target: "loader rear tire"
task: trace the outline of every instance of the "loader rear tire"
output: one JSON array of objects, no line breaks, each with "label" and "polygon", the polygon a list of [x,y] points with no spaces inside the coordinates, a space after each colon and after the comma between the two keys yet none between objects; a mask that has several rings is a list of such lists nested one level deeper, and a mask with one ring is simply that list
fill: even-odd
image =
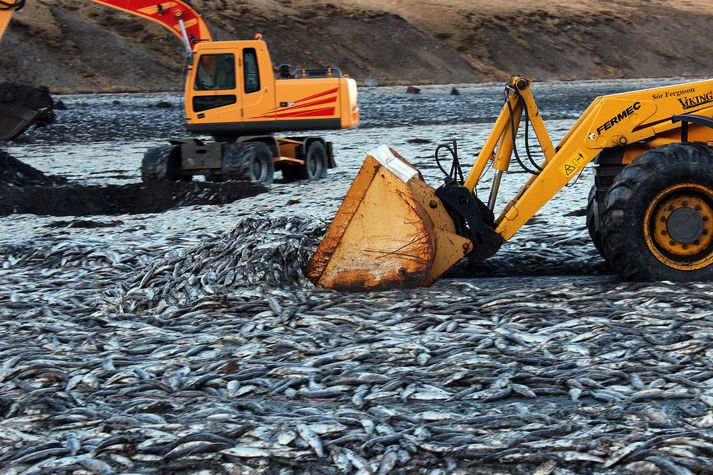
[{"label": "loader rear tire", "polygon": [[142,162],[141,173],[143,182],[174,181],[180,179],[175,172],[176,162],[179,158],[180,146],[170,145],[149,148],[145,153]]},{"label": "loader rear tire", "polygon": [[285,166],[282,171],[284,179],[289,181],[318,179],[327,177],[328,163],[328,159],[326,149],[323,143],[319,141],[314,141],[309,146],[306,153],[303,165],[295,166]]},{"label": "loader rear tire", "polygon": [[679,143],[661,147],[644,153],[623,169],[614,181],[605,198],[601,215],[601,235],[605,258],[612,269],[625,280],[648,281],[654,280],[691,281],[713,280],[713,150],[704,143]]},{"label": "loader rear tire", "polygon": [[598,203],[596,197],[596,187],[594,184],[589,193],[586,217],[586,224],[593,244],[602,256],[604,255],[602,245],[600,217]]},{"label": "loader rear tire", "polygon": [[272,184],[274,176],[274,157],[267,145],[261,142],[246,142],[248,143],[230,144],[226,146],[223,154],[222,177],[225,180],[240,180],[258,182],[265,184]]}]

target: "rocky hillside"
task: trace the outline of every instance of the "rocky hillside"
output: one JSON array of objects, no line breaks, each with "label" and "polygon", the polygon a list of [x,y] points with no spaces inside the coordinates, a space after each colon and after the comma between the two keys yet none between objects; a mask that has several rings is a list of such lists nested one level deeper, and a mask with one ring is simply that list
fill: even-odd
[{"label": "rocky hillside", "polygon": [[[348,0],[336,3],[316,0],[193,0],[207,18],[219,39],[250,38],[256,32],[262,32],[269,44],[274,64],[287,63],[297,66],[335,65],[340,66],[363,84],[399,84],[471,82],[501,80],[516,72],[539,79],[580,79],[708,75],[713,68],[713,3],[709,0],[591,0],[520,0],[516,2],[501,0]],[[0,78],[46,85],[57,91],[122,91],[179,89],[182,58],[179,42],[160,27],[86,0],[28,0],[28,5],[15,19],[3,42],[0,63]]]}]

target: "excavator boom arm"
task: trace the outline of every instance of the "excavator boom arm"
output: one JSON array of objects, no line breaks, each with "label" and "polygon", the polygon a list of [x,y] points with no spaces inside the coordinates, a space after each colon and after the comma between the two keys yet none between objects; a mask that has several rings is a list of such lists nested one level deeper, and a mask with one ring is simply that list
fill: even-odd
[{"label": "excavator boom arm", "polygon": [[145,0],[92,0],[92,1],[142,17],[164,26],[186,44],[188,49],[193,50],[198,43],[213,40],[209,27],[198,11],[187,1],[175,0],[166,1]]},{"label": "excavator boom arm", "polygon": [[[192,51],[198,43],[213,40],[209,27],[198,11],[187,1],[175,0],[166,1],[148,0],[90,0],[95,2],[145,18],[163,26],[174,34],[186,45],[187,49]],[[24,6],[26,0],[0,0],[0,39],[2,39],[13,14]]]},{"label": "excavator boom arm", "polygon": [[0,41],[8,27],[13,14],[24,6],[26,0],[0,0]]}]

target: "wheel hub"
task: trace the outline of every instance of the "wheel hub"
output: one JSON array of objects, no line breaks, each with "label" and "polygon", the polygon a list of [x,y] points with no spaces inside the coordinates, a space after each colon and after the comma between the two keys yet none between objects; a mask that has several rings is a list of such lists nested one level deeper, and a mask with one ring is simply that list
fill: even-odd
[{"label": "wheel hub", "polygon": [[650,249],[658,260],[673,268],[690,270],[703,267],[713,262],[713,193],[708,188],[694,184],[682,184],[666,189],[653,200],[648,209],[645,226],[646,239]]},{"label": "wheel hub", "polygon": [[674,210],[669,216],[666,223],[668,233],[674,241],[685,244],[695,243],[701,235],[704,228],[704,221],[702,216],[695,209],[687,207],[683,207]]}]

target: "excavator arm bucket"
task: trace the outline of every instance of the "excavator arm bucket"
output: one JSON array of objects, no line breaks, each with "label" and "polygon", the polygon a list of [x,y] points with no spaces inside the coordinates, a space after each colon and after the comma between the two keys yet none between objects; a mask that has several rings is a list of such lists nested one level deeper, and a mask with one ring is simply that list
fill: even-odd
[{"label": "excavator arm bucket", "polygon": [[50,123],[54,120],[53,101],[47,88],[35,88],[8,82],[0,84],[0,141],[8,141],[17,137],[33,124],[45,125]]},{"label": "excavator arm bucket", "polygon": [[472,250],[473,243],[468,239],[456,234],[455,224],[433,188],[426,183],[418,170],[393,150],[382,145],[368,155],[308,267],[308,276],[317,287],[351,290],[368,290],[421,287],[430,285]]},{"label": "excavator arm bucket", "polygon": [[25,108],[17,104],[4,104],[0,103],[0,141],[9,141],[14,139],[24,132],[28,127],[34,123],[43,115],[43,111],[37,111]]}]

